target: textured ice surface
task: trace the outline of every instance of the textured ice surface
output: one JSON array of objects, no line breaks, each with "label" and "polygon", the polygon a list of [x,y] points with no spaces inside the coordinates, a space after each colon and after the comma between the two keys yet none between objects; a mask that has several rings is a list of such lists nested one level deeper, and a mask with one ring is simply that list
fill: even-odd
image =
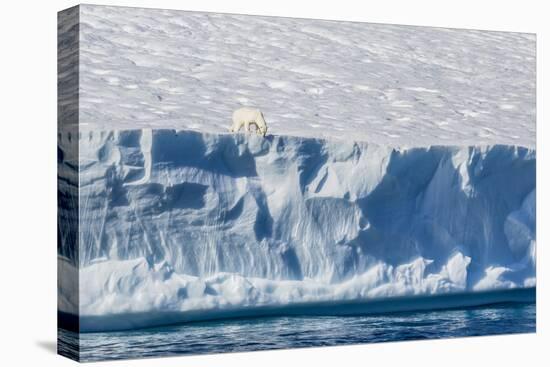
[{"label": "textured ice surface", "polygon": [[[252,135],[224,135],[170,130],[92,131],[80,138],[79,253],[75,260],[70,242],[64,243],[59,253],[80,265],[80,316],[144,314],[152,324],[166,322],[156,314],[300,304],[305,302],[371,300],[397,296],[433,295],[535,286],[535,150],[527,148],[499,145],[484,147],[449,147],[441,146],[398,149],[368,143],[342,142],[281,136],[263,138]],[[89,327],[110,329],[124,317],[102,324],[95,320]],[[71,170],[74,165],[62,161],[64,169]]]},{"label": "textured ice surface", "polygon": [[257,107],[264,111],[271,133],[311,137],[343,138],[404,146],[447,144],[461,145],[512,144],[535,146],[535,35],[527,34],[267,17],[80,5],[80,119],[82,126],[106,129],[132,129],[140,127],[190,129],[211,132],[226,132],[231,123],[231,112],[242,106]]}]

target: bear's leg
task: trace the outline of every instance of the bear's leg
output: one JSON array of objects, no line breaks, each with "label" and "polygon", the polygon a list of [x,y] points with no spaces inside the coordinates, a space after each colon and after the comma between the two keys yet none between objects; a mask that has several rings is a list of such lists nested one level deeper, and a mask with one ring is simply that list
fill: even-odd
[{"label": "bear's leg", "polygon": [[249,128],[252,126],[257,127],[256,122],[254,121],[250,121],[249,124]]},{"label": "bear's leg", "polygon": [[257,135],[261,136],[263,135],[261,126],[258,124],[256,124],[256,131]]}]

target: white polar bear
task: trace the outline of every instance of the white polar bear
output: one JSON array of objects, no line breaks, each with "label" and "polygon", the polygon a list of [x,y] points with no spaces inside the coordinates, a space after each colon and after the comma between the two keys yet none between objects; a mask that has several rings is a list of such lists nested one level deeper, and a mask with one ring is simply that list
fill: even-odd
[{"label": "white polar bear", "polygon": [[250,125],[252,124],[256,125],[256,130],[257,134],[265,137],[267,130],[267,125],[262,112],[258,109],[245,107],[243,107],[234,111],[232,117],[233,123],[229,131],[232,132],[238,132],[243,125],[246,132],[249,132]]}]

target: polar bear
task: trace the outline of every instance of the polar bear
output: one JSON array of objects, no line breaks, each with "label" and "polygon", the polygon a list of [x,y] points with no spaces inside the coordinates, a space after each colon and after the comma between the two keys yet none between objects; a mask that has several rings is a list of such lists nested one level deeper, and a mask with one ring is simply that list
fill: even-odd
[{"label": "polar bear", "polygon": [[267,130],[267,125],[262,112],[258,109],[245,107],[243,107],[234,111],[232,117],[233,123],[229,131],[232,132],[238,132],[243,125],[246,132],[249,132],[250,125],[252,124],[256,125],[256,130],[257,134],[265,137]]}]

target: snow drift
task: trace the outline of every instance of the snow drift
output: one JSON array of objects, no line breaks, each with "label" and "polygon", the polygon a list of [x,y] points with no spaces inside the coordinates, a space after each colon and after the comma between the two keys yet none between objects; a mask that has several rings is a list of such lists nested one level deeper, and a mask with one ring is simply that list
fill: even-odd
[{"label": "snow drift", "polygon": [[[107,131],[81,130],[78,135],[78,154],[71,154],[68,134],[59,135],[59,209],[62,220],[77,212],[77,226],[60,226],[58,250],[64,273],[78,275],[78,281],[60,283],[60,312],[80,316],[81,332],[157,325],[187,320],[256,312],[285,307],[362,302],[403,298],[435,300],[446,294],[471,294],[447,299],[445,307],[457,306],[464,299],[471,305],[490,301],[481,292],[535,287],[535,149],[510,145],[397,147],[361,142],[295,137],[216,134],[187,131],[139,129]],[[506,293],[499,293],[498,301],[507,301]],[[409,308],[419,307],[410,301]]]}]

